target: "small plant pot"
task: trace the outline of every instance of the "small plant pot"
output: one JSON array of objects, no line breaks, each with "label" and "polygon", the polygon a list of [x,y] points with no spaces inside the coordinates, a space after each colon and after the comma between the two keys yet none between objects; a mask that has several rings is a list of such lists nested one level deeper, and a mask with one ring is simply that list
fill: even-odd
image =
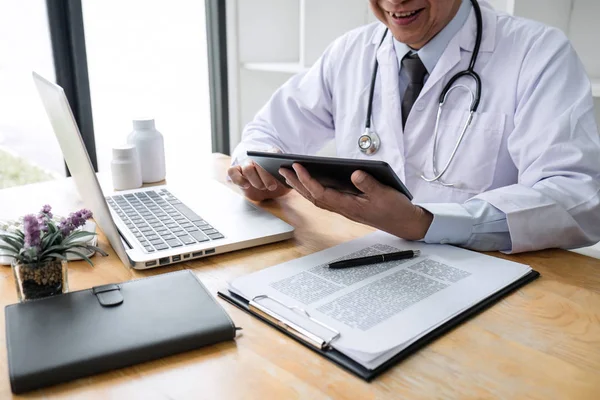
[{"label": "small plant pot", "polygon": [[13,261],[12,266],[13,273],[15,280],[19,301],[22,302],[51,296],[68,292],[68,276],[67,261],[56,260],[41,263],[23,264]]}]

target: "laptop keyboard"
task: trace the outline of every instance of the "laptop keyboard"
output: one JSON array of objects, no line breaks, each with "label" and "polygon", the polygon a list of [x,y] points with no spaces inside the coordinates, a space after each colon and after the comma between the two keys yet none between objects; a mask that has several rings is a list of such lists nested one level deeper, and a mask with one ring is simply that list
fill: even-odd
[{"label": "laptop keyboard", "polygon": [[224,239],[223,235],[164,188],[158,191],[147,191],[122,195],[111,196],[106,198],[108,204],[113,209],[135,236],[148,253],[172,248],[178,248],[212,240]]}]

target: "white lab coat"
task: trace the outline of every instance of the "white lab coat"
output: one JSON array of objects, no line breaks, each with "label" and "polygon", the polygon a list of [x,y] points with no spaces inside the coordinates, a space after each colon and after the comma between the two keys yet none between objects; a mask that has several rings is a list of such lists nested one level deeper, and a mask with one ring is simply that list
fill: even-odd
[{"label": "white lab coat", "polygon": [[[355,30],[336,40],[308,72],[294,77],[275,93],[270,101],[244,130],[242,142],[234,153],[234,160],[242,158],[246,150],[276,147],[287,153],[314,154],[330,139],[334,139],[339,157],[386,160],[413,194],[415,203],[463,203],[475,197],[488,202],[506,214],[514,252],[553,247],[577,247],[592,244],[600,240],[600,141],[594,117],[590,83],[580,61],[568,40],[560,31],[535,22],[497,13],[490,5],[482,0],[483,38],[476,68],[482,80],[481,102],[472,124],[443,180],[455,184],[453,188],[423,181],[419,175],[433,176],[432,159],[433,136],[439,96],[443,87],[454,74],[467,68],[475,41],[475,17],[473,11],[459,33],[452,39],[428,79],[410,114],[403,133],[399,89],[399,68],[390,34],[377,51],[385,26],[378,22]],[[454,91],[449,98],[440,124],[437,155],[438,169],[442,168],[454,147],[466,119],[470,98],[466,91]],[[370,80],[375,56],[380,64],[373,102],[373,127],[381,137],[381,148],[375,156],[366,156],[359,151],[357,140],[364,130]],[[475,89],[470,79],[458,81]]]}]

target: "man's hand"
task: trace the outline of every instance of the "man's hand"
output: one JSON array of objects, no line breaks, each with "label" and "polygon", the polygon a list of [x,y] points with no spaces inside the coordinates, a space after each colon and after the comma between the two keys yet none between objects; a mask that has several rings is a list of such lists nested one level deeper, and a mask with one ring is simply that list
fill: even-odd
[{"label": "man's hand", "polygon": [[243,190],[246,197],[255,201],[260,201],[274,198],[282,196],[288,193],[290,189],[283,185],[275,178],[261,167],[248,159],[243,166],[239,165],[228,168],[228,175],[234,184],[238,186]]},{"label": "man's hand", "polygon": [[285,177],[287,182],[303,196],[318,207],[340,214],[354,221],[368,225],[407,240],[420,240],[425,236],[433,220],[433,215],[421,208],[412,204],[408,198],[399,192],[387,186],[383,185],[371,176],[362,171],[355,171],[351,178],[355,186],[365,194],[359,195],[345,194],[333,189],[323,187],[319,182],[312,178],[306,169],[299,164],[293,164],[294,171],[287,169],[280,169],[280,174]]}]

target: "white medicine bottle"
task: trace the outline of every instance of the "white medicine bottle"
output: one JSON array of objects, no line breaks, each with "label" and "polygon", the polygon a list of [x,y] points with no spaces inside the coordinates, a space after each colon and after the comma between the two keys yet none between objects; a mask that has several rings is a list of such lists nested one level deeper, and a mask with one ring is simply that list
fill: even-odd
[{"label": "white medicine bottle", "polygon": [[112,152],[113,157],[111,163],[111,168],[113,187],[116,190],[124,190],[140,188],[142,185],[142,178],[138,152],[135,146],[130,144],[113,147]]},{"label": "white medicine bottle", "polygon": [[139,155],[143,183],[151,183],[165,180],[166,174],[164,143],[164,139],[161,133],[155,129],[155,123],[154,119],[135,119],[133,122],[133,131],[127,136],[127,143],[135,145]]}]

